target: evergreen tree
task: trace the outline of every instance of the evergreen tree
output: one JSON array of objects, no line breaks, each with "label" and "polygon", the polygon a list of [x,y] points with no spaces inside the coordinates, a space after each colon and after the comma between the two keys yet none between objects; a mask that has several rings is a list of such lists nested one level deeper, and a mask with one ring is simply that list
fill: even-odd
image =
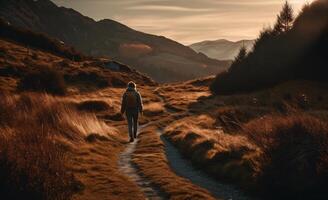
[{"label": "evergreen tree", "polygon": [[289,31],[292,27],[294,20],[293,8],[292,7],[288,2],[289,1],[286,1],[281,11],[277,17],[277,19],[276,23],[274,27],[274,32],[280,34]]},{"label": "evergreen tree", "polygon": [[247,50],[245,46],[243,45],[240,49],[238,55],[236,57],[234,62],[238,62],[237,63],[242,61],[246,58],[247,54]]}]

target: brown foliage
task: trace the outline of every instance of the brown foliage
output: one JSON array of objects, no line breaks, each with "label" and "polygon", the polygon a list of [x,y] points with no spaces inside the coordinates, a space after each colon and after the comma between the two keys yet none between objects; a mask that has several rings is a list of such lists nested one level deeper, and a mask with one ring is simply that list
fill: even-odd
[{"label": "brown foliage", "polygon": [[77,51],[72,47],[64,44],[58,40],[51,37],[45,34],[41,33],[37,33],[27,30],[11,26],[0,18],[0,25],[1,29],[0,33],[0,37],[6,38],[10,40],[13,40],[29,47],[41,49],[60,56],[77,61],[81,61],[87,57]]},{"label": "brown foliage", "polygon": [[138,167],[141,173],[145,175],[153,184],[159,188],[166,198],[171,199],[214,199],[209,192],[192,183],[188,180],[177,175],[173,172],[168,163],[165,153],[164,145],[159,136],[155,133],[158,129],[155,127],[149,127],[138,136],[141,138],[137,145],[137,148],[133,156],[133,161]]},{"label": "brown foliage", "polygon": [[18,85],[18,89],[21,91],[30,91],[45,92],[56,95],[64,95],[66,92],[66,85],[63,77],[62,74],[55,70],[47,67],[44,67],[39,69],[35,71],[29,72],[24,76],[23,76]]},{"label": "brown foliage", "polygon": [[84,101],[82,102],[77,106],[79,110],[90,111],[96,112],[99,111],[106,111],[110,109],[111,108],[109,104],[104,101],[98,100],[87,100],[89,101]]},{"label": "brown foliage", "polygon": [[186,118],[173,123],[165,129],[165,135],[186,157],[191,159],[192,163],[206,171],[213,176],[230,182],[231,181],[248,188],[253,184],[252,177],[255,171],[252,166],[252,158],[257,155],[258,148],[250,143],[246,137],[238,135],[230,135],[216,129],[211,129],[215,121],[207,116],[200,116],[196,118]]},{"label": "brown foliage", "polygon": [[67,155],[70,148],[61,141],[68,141],[73,142],[84,141],[84,138],[91,133],[96,133],[104,138],[109,132],[107,125],[102,122],[98,121],[94,115],[79,113],[73,109],[70,105],[61,99],[46,95],[34,94],[24,94],[20,95],[2,95],[0,99],[0,194],[2,198],[7,199],[70,199],[73,193],[81,189],[82,185],[74,177],[66,165],[71,161]]},{"label": "brown foliage", "polygon": [[0,104],[1,111],[0,120],[1,120],[0,127],[1,131],[0,138],[1,145],[0,146],[0,195],[6,199],[18,199],[22,198],[37,199],[68,199],[72,194],[76,185],[76,181],[72,175],[66,171],[65,164],[66,160],[65,152],[56,141],[54,137],[54,131],[48,123],[42,123],[40,113],[31,113],[31,108],[36,106],[31,98],[24,96],[18,99],[17,97],[2,96]]},{"label": "brown foliage", "polygon": [[324,186],[328,176],[328,124],[325,122],[311,116],[303,114],[298,114],[285,117],[279,116],[272,116],[252,121],[244,127],[243,133],[247,135],[262,151],[262,155],[258,159],[257,165],[259,169],[257,176],[258,186],[265,192],[269,192],[275,196],[280,198],[305,199],[309,198],[314,199],[322,199],[327,198]]}]

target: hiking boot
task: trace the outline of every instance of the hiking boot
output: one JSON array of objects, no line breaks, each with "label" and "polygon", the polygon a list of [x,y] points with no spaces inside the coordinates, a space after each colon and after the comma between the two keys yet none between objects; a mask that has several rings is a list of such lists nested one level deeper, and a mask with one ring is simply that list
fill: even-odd
[{"label": "hiking boot", "polygon": [[132,138],[131,137],[129,141],[130,143],[134,142],[134,139]]}]

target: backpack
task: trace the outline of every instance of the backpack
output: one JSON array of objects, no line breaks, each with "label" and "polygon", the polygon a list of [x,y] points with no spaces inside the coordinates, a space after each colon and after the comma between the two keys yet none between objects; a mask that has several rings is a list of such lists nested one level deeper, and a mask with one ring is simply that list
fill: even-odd
[{"label": "backpack", "polygon": [[137,96],[136,92],[132,91],[128,91],[127,93],[126,91],[126,104],[128,108],[136,108],[137,106]]}]

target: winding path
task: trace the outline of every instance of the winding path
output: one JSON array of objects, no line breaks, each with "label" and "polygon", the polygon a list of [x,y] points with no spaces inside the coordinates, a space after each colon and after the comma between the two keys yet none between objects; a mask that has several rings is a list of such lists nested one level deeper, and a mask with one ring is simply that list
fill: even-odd
[{"label": "winding path", "polygon": [[[163,136],[162,131],[159,130],[157,133],[165,145],[165,152],[171,168],[177,175],[185,178],[189,180],[194,184],[199,186],[207,190],[215,196],[216,198],[226,200],[252,200],[255,198],[250,198],[232,186],[226,184],[220,183],[209,176],[200,170],[194,168],[189,160],[184,159],[175,147]],[[145,178],[141,176],[138,172],[136,166],[132,162],[132,155],[136,147],[138,139],[131,143],[126,147],[125,151],[121,154],[119,162],[119,167],[124,174],[125,174],[137,184],[144,193],[147,199],[156,200],[165,199],[157,189],[153,187],[151,183]],[[149,123],[139,127],[139,132],[143,129],[149,125]],[[174,111],[166,109],[168,113],[174,113]],[[164,97],[160,96],[162,102],[165,103]]]},{"label": "winding path", "polygon": [[[152,186],[151,182],[146,179],[139,174],[138,175],[137,169],[135,165],[132,161],[132,155],[136,147],[136,145],[138,141],[138,139],[136,139],[133,143],[129,143],[126,148],[124,152],[120,155],[120,158],[118,164],[120,170],[139,186],[139,187],[144,194],[146,198],[146,199],[153,200],[160,200],[164,199],[160,193],[156,188]],[[140,126],[139,131],[140,132],[147,124],[146,125]]]},{"label": "winding path", "polygon": [[171,168],[176,174],[189,180],[193,183],[207,190],[215,196],[216,198],[226,200],[251,200],[251,198],[247,197],[241,192],[236,189],[230,185],[220,183],[212,178],[202,171],[194,168],[189,160],[184,159],[176,148],[167,140],[163,136],[161,131],[156,132],[159,134],[161,139],[165,145],[165,152]]}]

